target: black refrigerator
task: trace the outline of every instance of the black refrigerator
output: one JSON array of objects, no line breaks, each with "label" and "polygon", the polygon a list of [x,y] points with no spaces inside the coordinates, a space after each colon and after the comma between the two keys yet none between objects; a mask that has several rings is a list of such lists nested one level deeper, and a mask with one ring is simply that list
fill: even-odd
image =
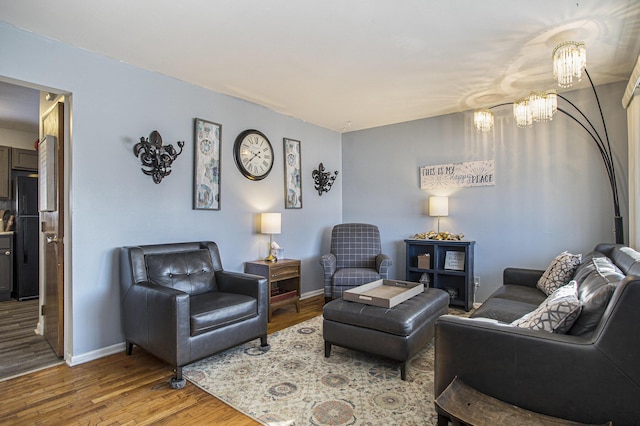
[{"label": "black refrigerator", "polygon": [[15,201],[16,205],[15,225],[14,280],[14,292],[13,297],[19,300],[24,300],[39,297],[39,243],[38,181],[37,175],[24,172],[14,174]]}]

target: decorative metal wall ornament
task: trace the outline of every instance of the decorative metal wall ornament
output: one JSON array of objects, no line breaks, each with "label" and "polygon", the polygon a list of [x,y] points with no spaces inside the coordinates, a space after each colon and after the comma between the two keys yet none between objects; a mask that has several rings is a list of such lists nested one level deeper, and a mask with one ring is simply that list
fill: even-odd
[{"label": "decorative metal wall ornament", "polygon": [[171,166],[173,162],[182,152],[185,142],[183,141],[178,141],[177,144],[180,149],[178,152],[171,144],[163,146],[162,142],[162,138],[159,132],[155,130],[150,133],[148,140],[141,136],[140,142],[133,146],[133,151],[135,156],[140,158],[143,167],[141,169],[144,174],[152,176],[154,183],[159,184],[163,178],[171,174]]},{"label": "decorative metal wall ornament", "polygon": [[338,171],[335,171],[333,177],[330,172],[325,172],[325,169],[322,163],[319,163],[318,169],[312,172],[312,176],[315,184],[315,188],[320,196],[321,196],[323,192],[328,192],[331,188],[338,174]]}]

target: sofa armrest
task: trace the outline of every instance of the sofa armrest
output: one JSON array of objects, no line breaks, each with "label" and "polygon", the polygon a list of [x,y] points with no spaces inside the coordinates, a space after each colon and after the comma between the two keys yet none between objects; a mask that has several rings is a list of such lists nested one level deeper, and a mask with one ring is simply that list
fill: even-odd
[{"label": "sofa armrest", "polygon": [[376,257],[376,269],[382,278],[387,278],[388,273],[388,269],[392,266],[392,261],[391,257],[385,254],[378,254]]},{"label": "sofa armrest", "polygon": [[259,275],[221,270],[216,272],[216,281],[219,291],[229,293],[243,294],[258,299],[258,312],[260,316],[263,312],[266,316],[268,309],[268,301],[269,295],[268,282],[266,278]]},{"label": "sofa armrest", "polygon": [[538,281],[545,271],[544,270],[517,268],[509,267],[511,268],[505,268],[503,272],[503,285],[518,285],[531,287],[535,288]]},{"label": "sofa armrest", "polygon": [[[631,396],[622,395],[621,390],[638,387],[600,351],[592,338],[549,333],[520,328],[497,322],[444,315],[438,319],[435,326],[435,375],[434,398],[438,396],[456,376],[476,390],[505,402],[542,414],[588,423],[606,423],[616,405],[633,404],[631,400],[635,392],[628,392]],[[623,400],[612,400],[612,394],[615,398]]]},{"label": "sofa armrest", "polygon": [[156,285],[146,281],[133,284],[125,296],[123,306],[123,317],[126,340],[139,345],[155,354],[166,361],[171,362],[176,359],[178,346],[186,343],[190,334],[190,323],[189,318],[190,306],[188,294],[172,288]]},{"label": "sofa armrest", "polygon": [[331,277],[335,273],[337,266],[337,261],[336,257],[333,253],[329,253],[321,256],[319,261],[324,270],[325,280],[327,276]]},{"label": "sofa armrest", "polygon": [[267,285],[267,281],[265,277],[258,275],[245,273],[226,271],[216,271],[216,281],[219,291],[229,293],[244,294],[253,297],[257,299],[268,293]]}]

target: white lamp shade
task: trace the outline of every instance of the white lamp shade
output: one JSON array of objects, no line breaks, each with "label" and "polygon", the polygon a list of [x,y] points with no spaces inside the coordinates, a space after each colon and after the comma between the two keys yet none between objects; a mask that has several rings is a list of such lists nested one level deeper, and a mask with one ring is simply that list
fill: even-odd
[{"label": "white lamp shade", "polygon": [[429,198],[429,216],[448,216],[448,197],[444,196],[434,196]]},{"label": "white lamp shade", "polygon": [[281,213],[261,213],[261,233],[266,234],[281,234]]}]

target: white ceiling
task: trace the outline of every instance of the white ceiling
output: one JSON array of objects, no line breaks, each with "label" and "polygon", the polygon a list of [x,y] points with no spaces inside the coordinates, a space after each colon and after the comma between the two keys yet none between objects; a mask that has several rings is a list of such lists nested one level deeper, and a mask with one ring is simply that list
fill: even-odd
[{"label": "white ceiling", "polygon": [[[438,0],[170,0],[55,0],[0,0],[0,20],[25,29],[146,69],[165,74],[222,93],[234,96],[336,131],[350,131],[450,113],[510,101],[531,91],[555,88],[551,71],[551,52],[558,43],[567,40],[584,41],[587,48],[587,67],[596,85],[628,79],[640,51],[640,0]],[[587,87],[585,79],[573,88]]]}]

